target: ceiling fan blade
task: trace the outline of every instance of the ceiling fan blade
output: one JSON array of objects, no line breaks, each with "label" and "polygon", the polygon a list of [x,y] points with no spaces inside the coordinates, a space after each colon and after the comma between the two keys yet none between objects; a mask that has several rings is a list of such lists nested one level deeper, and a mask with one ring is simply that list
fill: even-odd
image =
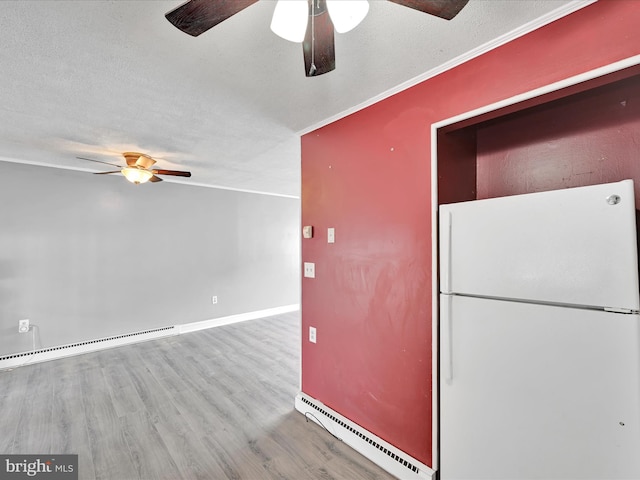
[{"label": "ceiling fan blade", "polygon": [[149,182],[159,182],[164,181],[161,178],[154,175],[149,180]]},{"label": "ceiling fan blade", "polygon": [[191,0],[164,15],[175,27],[184,32],[195,37],[201,34],[249,6],[257,2],[257,0]]},{"label": "ceiling fan blade", "polygon": [[327,10],[325,0],[311,0],[310,15],[303,45],[303,51],[305,66],[305,75],[309,77],[321,75],[329,72],[335,69],[335,58],[334,27]]},{"label": "ceiling fan blade", "polygon": [[453,18],[465,7],[469,0],[388,0],[394,3],[407,7],[432,15],[448,20]]},{"label": "ceiling fan blade", "polygon": [[185,171],[167,170],[157,169],[153,169],[152,172],[156,175],[165,175],[176,176],[187,177],[191,177],[191,172]]},{"label": "ceiling fan blade", "polygon": [[104,175],[108,174],[121,173],[121,170],[119,170],[117,171],[99,172],[94,172],[94,174],[99,175]]},{"label": "ceiling fan blade", "polygon": [[100,163],[113,166],[119,168],[121,168],[121,166],[116,164],[105,162],[88,158],[80,157],[76,157],[77,159],[94,162],[96,163]]}]

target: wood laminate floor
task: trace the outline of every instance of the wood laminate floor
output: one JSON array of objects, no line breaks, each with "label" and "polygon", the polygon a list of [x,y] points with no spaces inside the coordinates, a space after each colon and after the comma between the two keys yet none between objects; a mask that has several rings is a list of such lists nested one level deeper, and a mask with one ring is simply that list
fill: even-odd
[{"label": "wood laminate floor", "polygon": [[295,312],[22,367],[0,373],[0,453],[33,454],[54,454],[71,453],[79,455],[79,478],[83,480],[102,479],[125,480],[134,479],[203,480],[246,479],[291,479],[382,480],[394,478],[294,410],[293,399],[299,388],[300,315]]}]

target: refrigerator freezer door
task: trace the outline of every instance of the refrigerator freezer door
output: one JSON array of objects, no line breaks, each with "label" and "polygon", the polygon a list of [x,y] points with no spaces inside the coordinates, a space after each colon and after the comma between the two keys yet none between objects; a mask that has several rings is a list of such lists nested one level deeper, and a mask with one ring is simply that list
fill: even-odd
[{"label": "refrigerator freezer door", "polygon": [[639,310],[635,204],[632,180],[615,183],[445,205],[440,206],[440,287],[442,293],[455,293],[543,302]]},{"label": "refrigerator freezer door", "polygon": [[440,470],[442,480],[607,479],[640,479],[640,316],[596,311],[445,295],[441,295],[441,363],[443,372],[440,378],[441,431]]}]

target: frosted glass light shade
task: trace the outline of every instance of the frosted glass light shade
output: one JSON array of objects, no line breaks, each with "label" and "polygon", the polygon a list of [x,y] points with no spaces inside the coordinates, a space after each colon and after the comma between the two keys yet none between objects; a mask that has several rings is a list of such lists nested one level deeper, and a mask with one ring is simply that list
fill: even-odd
[{"label": "frosted glass light shade", "polygon": [[304,41],[307,25],[309,13],[309,5],[307,0],[278,0],[275,7],[271,25],[271,30],[280,37],[293,42],[300,43]]},{"label": "frosted glass light shade", "polygon": [[369,2],[366,0],[327,0],[326,3],[328,11],[335,29],[339,33],[345,33],[356,27],[366,16],[369,10]]},{"label": "frosted glass light shade", "polygon": [[127,167],[122,169],[122,173],[128,181],[135,184],[139,184],[144,183],[151,179],[153,175],[153,173],[147,170],[133,167]]}]

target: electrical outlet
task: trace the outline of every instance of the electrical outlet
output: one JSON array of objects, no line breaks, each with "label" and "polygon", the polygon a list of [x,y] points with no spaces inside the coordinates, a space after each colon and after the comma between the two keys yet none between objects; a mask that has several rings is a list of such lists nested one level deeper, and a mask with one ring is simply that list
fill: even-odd
[{"label": "electrical outlet", "polygon": [[217,304],[218,302],[217,296],[212,296],[212,304]]},{"label": "electrical outlet", "polygon": [[313,263],[308,262],[304,262],[304,277],[311,278],[315,278],[315,264]]},{"label": "electrical outlet", "polygon": [[312,343],[316,343],[316,328],[311,326],[309,328],[309,341]]},{"label": "electrical outlet", "polygon": [[30,323],[29,319],[22,319],[24,320],[19,320],[19,324],[18,331],[20,333],[28,333],[28,332],[30,328]]}]

